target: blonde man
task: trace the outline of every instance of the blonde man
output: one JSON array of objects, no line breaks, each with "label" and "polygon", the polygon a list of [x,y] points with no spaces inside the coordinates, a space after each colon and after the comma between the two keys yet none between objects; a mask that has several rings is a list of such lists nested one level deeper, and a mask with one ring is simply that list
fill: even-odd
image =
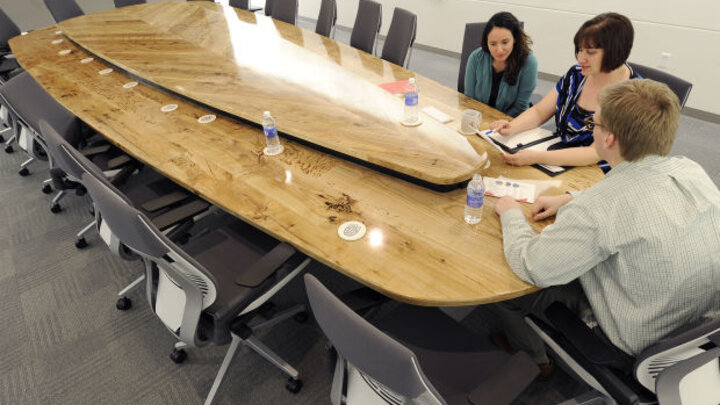
[{"label": "blonde man", "polygon": [[580,193],[538,198],[533,210],[533,220],[541,220],[557,214],[556,222],[537,234],[530,228],[518,204],[510,198],[501,198],[494,207],[502,221],[505,253],[508,264],[520,278],[546,290],[500,304],[508,339],[505,343],[497,334],[494,338],[497,343],[528,351],[546,376],[553,372],[542,342],[522,320],[527,311],[540,316],[552,301],[562,301],[581,315],[587,316],[591,311],[605,336],[616,346],[628,354],[635,355],[661,338],[720,308],[720,191],[698,164],[684,157],[668,157],[679,122],[680,108],[677,98],[667,86],[650,80],[631,80],[609,86],[599,95],[599,106],[594,115],[593,144],[597,154],[613,168],[602,181]]}]

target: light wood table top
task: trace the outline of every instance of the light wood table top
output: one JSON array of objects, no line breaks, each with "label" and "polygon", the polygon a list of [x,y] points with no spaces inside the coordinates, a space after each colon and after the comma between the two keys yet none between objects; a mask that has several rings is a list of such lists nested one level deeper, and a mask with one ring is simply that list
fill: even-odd
[{"label": "light wood table top", "polygon": [[[494,302],[526,294],[537,289],[514,276],[503,255],[501,225],[493,211],[496,198],[486,198],[482,223],[470,227],[463,220],[465,189],[458,189],[445,193],[431,190],[290,140],[284,140],[285,152],[273,157],[263,155],[264,137],[261,128],[220,114],[211,124],[199,124],[197,119],[213,111],[143,83],[131,88],[122,87],[132,79],[116,70],[103,76],[98,73],[109,66],[97,57],[88,63],[85,59],[93,56],[72,43],[54,26],[11,39],[10,45],[19,62],[48,92],[73,113],[132,155],[218,206],[342,273],[400,301],[422,305],[455,306]],[[549,190],[550,194],[589,187],[603,177],[597,167],[581,167],[555,177],[562,184]],[[506,167],[493,147],[487,149],[491,166],[483,174],[518,179],[551,179],[536,169]],[[429,102],[457,118],[461,109],[470,106],[480,110],[480,104],[445,91]],[[351,219],[365,223],[369,231],[364,238],[353,242],[342,241],[337,235],[338,225]],[[486,149],[481,139],[471,136],[468,141],[477,151]],[[180,106],[174,112],[162,113],[159,108],[172,102]],[[439,85],[424,78],[426,90]],[[551,222],[531,223],[536,231]],[[530,205],[523,205],[524,212],[529,217]],[[387,67],[383,62],[371,62],[376,66]],[[502,115],[489,112],[486,117]],[[59,55],[67,48],[70,54]]]},{"label": "light wood table top", "polygon": [[[456,184],[468,179],[485,164],[484,150],[476,151],[463,135],[421,113],[422,124],[417,127],[401,126],[404,100],[380,88],[378,84],[417,76],[412,72],[330,39],[283,22],[214,3],[164,2],[110,10],[64,21],[60,25],[65,35],[80,46],[120,68],[168,90],[249,121],[259,124],[264,110],[270,110],[281,132],[333,151],[439,186]],[[430,104],[433,98],[455,98],[455,105],[460,101],[457,93],[417,75],[420,91],[421,107]]]}]

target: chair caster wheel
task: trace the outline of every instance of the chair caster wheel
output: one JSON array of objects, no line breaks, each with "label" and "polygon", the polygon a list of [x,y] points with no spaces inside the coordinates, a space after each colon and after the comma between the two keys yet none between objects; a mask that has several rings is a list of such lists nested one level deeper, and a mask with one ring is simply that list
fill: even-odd
[{"label": "chair caster wheel", "polygon": [[91,206],[88,211],[89,211],[90,216],[95,217],[95,211],[94,206]]},{"label": "chair caster wheel", "polygon": [[28,169],[26,168],[22,168],[19,172],[18,170],[18,174],[23,177],[28,176],[30,173]]},{"label": "chair caster wheel", "polygon": [[85,187],[81,186],[75,190],[76,197],[77,196],[82,196],[86,195],[87,191]]},{"label": "chair caster wheel", "polygon": [[174,363],[179,364],[183,363],[187,358],[187,354],[185,350],[183,349],[179,349],[175,348],[172,352],[171,351],[170,358]]},{"label": "chair caster wheel", "polygon": [[296,322],[301,323],[305,323],[309,319],[309,315],[307,311],[301,311],[294,315],[293,318]]},{"label": "chair caster wheel", "polygon": [[0,143],[1,143],[5,142],[5,138],[1,135],[0,136]]},{"label": "chair caster wheel", "polygon": [[83,248],[87,247],[88,244],[85,238],[84,237],[75,240],[75,247],[79,249],[83,249]]},{"label": "chair caster wheel", "polygon": [[117,300],[116,305],[116,309],[120,310],[125,311],[131,308],[132,304],[131,300],[126,297],[122,297]]},{"label": "chair caster wheel", "polygon": [[62,209],[60,205],[58,204],[52,204],[50,208],[50,211],[53,213],[58,213],[62,211]]},{"label": "chair caster wheel", "polygon": [[294,394],[297,394],[301,389],[303,385],[303,384],[302,380],[298,379],[293,379],[291,376],[285,386],[287,390]]},{"label": "chair caster wheel", "polygon": [[42,191],[44,194],[48,194],[52,193],[53,189],[51,188],[53,187],[48,184],[47,184],[42,187]]},{"label": "chair caster wheel", "polygon": [[9,154],[13,153],[14,151],[13,147],[11,146],[13,145],[9,145],[5,147],[4,151]]}]

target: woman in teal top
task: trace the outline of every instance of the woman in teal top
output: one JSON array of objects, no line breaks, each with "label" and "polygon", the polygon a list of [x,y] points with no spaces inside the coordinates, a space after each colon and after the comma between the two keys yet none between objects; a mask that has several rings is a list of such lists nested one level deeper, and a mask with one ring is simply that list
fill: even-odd
[{"label": "woman in teal top", "polygon": [[501,12],[496,14],[488,21],[483,32],[481,47],[475,50],[468,59],[465,77],[465,94],[506,114],[514,117],[526,110],[529,106],[530,98],[537,84],[537,60],[530,51],[531,40],[524,32],[519,21],[510,12]]}]

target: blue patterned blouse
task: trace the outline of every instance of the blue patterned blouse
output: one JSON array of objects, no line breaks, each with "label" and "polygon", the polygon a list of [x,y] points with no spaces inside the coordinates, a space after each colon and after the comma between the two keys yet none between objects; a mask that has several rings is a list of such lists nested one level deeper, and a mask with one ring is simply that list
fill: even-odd
[{"label": "blue patterned blouse", "polygon": [[[577,105],[577,101],[582,91],[586,78],[582,75],[580,65],[573,65],[568,71],[556,84],[556,89],[558,93],[555,116],[556,131],[556,135],[561,136],[563,144],[567,146],[588,146],[593,143],[592,131],[588,130],[585,123],[586,118],[592,117],[594,111],[587,111]],[[643,78],[634,72],[630,66],[626,64],[630,72],[630,79]]]}]

